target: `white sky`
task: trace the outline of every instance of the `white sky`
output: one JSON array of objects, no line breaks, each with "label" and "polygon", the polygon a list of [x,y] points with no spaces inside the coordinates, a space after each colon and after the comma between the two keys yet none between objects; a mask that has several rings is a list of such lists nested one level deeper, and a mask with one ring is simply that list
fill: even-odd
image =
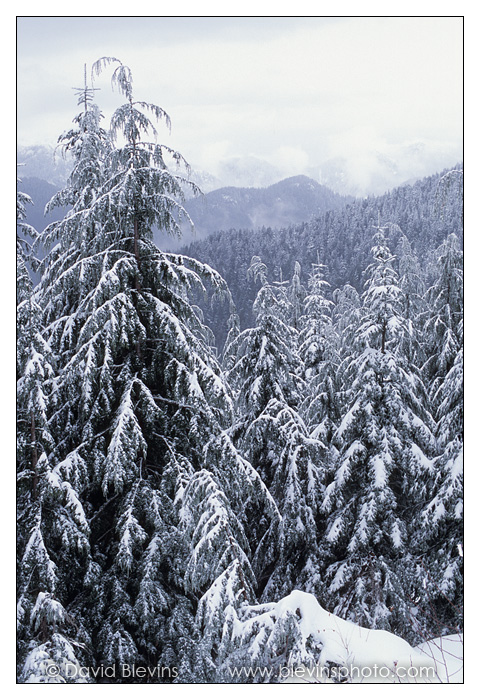
[{"label": "white sky", "polygon": [[[116,56],[133,70],[135,98],[159,104],[172,118],[172,133],[160,130],[160,140],[177,149],[192,165],[215,173],[221,159],[254,155],[269,161],[287,174],[302,173],[332,157],[346,157],[359,182],[367,178],[377,151],[398,160],[409,146],[422,141],[438,167],[449,167],[462,158],[463,102],[463,23],[461,17],[27,17],[17,19],[17,138],[19,145],[56,142],[58,135],[69,127],[77,108],[72,87],[82,84],[84,63],[89,67],[99,56]],[[110,69],[94,83],[101,89],[96,99],[107,115],[120,98],[110,88]]]}]

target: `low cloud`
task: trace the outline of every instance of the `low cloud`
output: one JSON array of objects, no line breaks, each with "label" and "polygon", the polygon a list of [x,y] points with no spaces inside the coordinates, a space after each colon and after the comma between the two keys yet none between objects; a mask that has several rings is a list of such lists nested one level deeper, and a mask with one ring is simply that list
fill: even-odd
[{"label": "low cloud", "polygon": [[[230,18],[112,18],[59,18],[37,17],[19,23],[18,74],[18,143],[55,143],[59,134],[69,127],[76,110],[73,88],[83,82],[83,66],[103,55],[115,55],[133,68],[135,97],[161,105],[172,117],[172,134],[160,129],[160,140],[172,145],[197,167],[217,173],[229,159],[256,156],[287,175],[314,170],[335,158],[348,163],[348,176],[361,192],[372,185],[385,164],[379,170],[378,159],[390,159],[405,177],[414,176],[422,163],[434,161],[433,145],[447,168],[454,153],[462,154],[463,105],[462,86],[462,17]],[[97,100],[107,116],[120,97],[111,91],[109,71],[96,80]],[[424,144],[428,155],[414,156],[407,149],[417,143]]]}]

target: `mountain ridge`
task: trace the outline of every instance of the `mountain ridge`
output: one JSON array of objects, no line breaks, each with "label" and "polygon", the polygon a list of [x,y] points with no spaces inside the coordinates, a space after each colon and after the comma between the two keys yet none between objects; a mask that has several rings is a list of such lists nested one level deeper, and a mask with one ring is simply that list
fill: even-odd
[{"label": "mountain ridge", "polygon": [[[161,249],[176,250],[190,243],[205,239],[210,234],[220,230],[239,229],[247,229],[256,230],[265,227],[280,228],[305,222],[316,216],[320,216],[328,211],[341,209],[347,204],[354,202],[356,198],[338,194],[308,176],[301,174],[283,179],[276,183],[263,187],[244,187],[228,186],[219,188],[185,201],[183,205],[194,224],[193,233],[190,224],[184,220],[182,224],[182,239],[176,240],[163,234],[158,229],[154,230],[154,241]],[[53,183],[40,177],[29,175],[20,179],[18,189],[32,197],[33,204],[27,207],[27,222],[37,230],[42,231],[47,224],[59,218],[64,212],[53,212],[45,217],[44,212],[45,206],[58,189]]]},{"label": "mountain ridge", "polygon": [[354,201],[354,197],[338,194],[304,174],[286,178],[266,187],[241,187],[229,186],[220,188],[186,201],[184,207],[194,224],[195,230],[193,234],[187,223],[182,226],[183,238],[177,245],[157,231],[154,239],[159,247],[176,248],[205,238],[210,234],[220,230],[237,229],[249,229],[256,230],[264,227],[279,228],[303,222],[332,210],[337,210]]}]

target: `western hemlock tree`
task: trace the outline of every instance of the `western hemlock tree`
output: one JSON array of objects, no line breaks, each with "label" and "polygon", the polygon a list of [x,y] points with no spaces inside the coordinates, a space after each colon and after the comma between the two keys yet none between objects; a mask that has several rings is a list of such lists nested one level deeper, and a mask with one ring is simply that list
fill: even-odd
[{"label": "western hemlock tree", "polygon": [[408,362],[420,367],[424,362],[422,338],[423,337],[421,320],[425,310],[425,276],[422,272],[419,261],[407,237],[402,234],[396,247],[396,257],[398,268],[399,283],[403,296],[403,315],[404,323],[399,345],[399,350]]},{"label": "western hemlock tree", "polygon": [[42,312],[34,293],[27,266],[32,260],[32,249],[21,236],[25,232],[32,238],[36,232],[24,224],[26,196],[20,193],[17,200],[20,233],[17,237],[17,389],[18,542],[18,600],[17,609],[19,677],[23,683],[50,683],[49,667],[54,664],[60,669],[56,682],[69,682],[67,662],[77,668],[82,654],[72,646],[72,637],[85,640],[89,638],[76,624],[60,601],[65,599],[66,591],[72,596],[76,584],[62,579],[61,571],[74,566],[80,570],[84,569],[89,553],[89,528],[75,488],[64,477],[62,465],[53,468],[49,456],[55,444],[48,423],[54,374],[52,352],[42,333]]},{"label": "western hemlock tree", "polygon": [[452,232],[436,251],[436,276],[433,284],[426,292],[427,309],[424,315],[425,323],[424,327],[426,360],[424,370],[431,389],[431,398],[435,411],[439,405],[439,398],[438,389],[453,366],[463,342],[463,254],[460,248],[458,237]]},{"label": "western hemlock tree", "polygon": [[411,559],[408,542],[411,524],[425,495],[424,487],[431,477],[434,442],[431,417],[421,407],[415,392],[416,382],[410,368],[396,353],[396,345],[402,324],[402,295],[383,234],[379,231],[372,251],[375,262],[368,268],[366,287],[363,297],[363,320],[358,330],[359,340],[364,346],[352,357],[350,373],[353,378],[350,406],[334,436],[338,457],[332,481],[327,487],[323,507],[328,519],[325,541],[330,548],[331,563],[325,577],[329,587],[329,599],[337,611],[355,621],[376,628],[394,629],[407,637],[411,628],[410,611]]},{"label": "western hemlock tree", "polygon": [[338,379],[340,360],[340,338],[332,321],[331,310],[334,303],[325,296],[330,285],[324,278],[325,267],[318,263],[313,266],[309,279],[308,290],[304,305],[304,312],[300,319],[299,354],[303,361],[305,369],[305,398],[301,407],[312,435],[329,445],[340,416],[340,389]]},{"label": "western hemlock tree", "polygon": [[238,417],[231,433],[244,454],[258,472],[274,499],[282,519],[271,523],[259,522],[256,534],[257,545],[253,563],[262,596],[276,597],[299,583],[303,574],[313,566],[312,562],[316,557],[317,516],[322,480],[321,456],[325,448],[320,441],[310,437],[298,410],[302,392],[301,363],[296,351],[298,331],[286,323],[291,307],[284,283],[273,284],[268,281],[266,267],[260,259],[253,257],[250,272],[261,284],[254,306],[258,326],[241,332],[233,342],[227,352],[236,358],[227,374],[236,392]]},{"label": "western hemlock tree", "polygon": [[[45,264],[41,290],[47,336],[56,363],[54,402],[48,420],[56,444],[51,456],[55,470],[63,464],[62,479],[79,490],[79,500],[89,527],[89,559],[86,571],[76,568],[77,576],[84,575],[82,590],[62,601],[75,619],[89,630],[93,652],[89,664],[176,662],[186,668],[193,653],[190,641],[197,600],[184,580],[192,554],[179,517],[179,494],[187,492],[189,481],[205,471],[205,446],[230,423],[232,402],[212,348],[211,334],[191,300],[208,285],[215,293],[229,297],[224,281],[210,268],[186,257],[161,253],[152,243],[154,225],[176,236],[184,188],[192,184],[167,170],[166,156],[179,162],[181,155],[144,138],[156,130],[150,118],[170,120],[160,107],[133,100],[132,73],[116,59],[104,58],[94,65],[94,74],[113,63],[113,81],[127,101],[113,113],[109,135],[100,128],[101,114],[85,93],[77,128],[64,137],[65,148],[74,154],[74,168],[66,190],[55,197],[51,205],[68,202],[71,208],[65,219],[47,228],[43,240],[56,245]],[[64,580],[68,576],[66,567],[60,573]]]},{"label": "western hemlock tree", "polygon": [[437,277],[426,294],[427,306],[424,329],[428,359],[423,367],[430,385],[430,399],[436,419],[436,433],[438,445],[438,455],[435,461],[435,473],[431,489],[431,496],[422,513],[422,527],[418,533],[421,562],[418,575],[424,582],[424,606],[430,617],[427,623],[440,634],[463,626],[463,256],[456,234],[451,234],[437,250]]},{"label": "western hemlock tree", "polygon": [[225,633],[226,609],[231,607],[236,608],[254,599],[255,578],[249,562],[250,553],[247,538],[244,529],[233,511],[225,494],[209,471],[201,470],[193,475],[182,496],[181,515],[184,535],[191,544],[191,552],[185,572],[185,586],[187,591],[200,594],[194,632],[197,636],[198,646],[196,653],[200,652],[201,664],[196,675],[206,681],[215,681],[217,677],[217,665],[228,653],[229,647]]},{"label": "western hemlock tree", "polygon": [[292,306],[292,326],[297,329],[299,328],[299,320],[303,310],[304,302],[306,295],[306,291],[301,282],[301,267],[297,260],[294,266],[294,272],[290,284],[289,295]]}]

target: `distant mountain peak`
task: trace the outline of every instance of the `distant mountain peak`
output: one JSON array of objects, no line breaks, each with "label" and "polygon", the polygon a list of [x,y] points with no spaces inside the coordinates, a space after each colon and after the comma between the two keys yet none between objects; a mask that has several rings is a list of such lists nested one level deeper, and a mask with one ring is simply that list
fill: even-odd
[{"label": "distant mountain peak", "polygon": [[[198,240],[216,231],[235,229],[260,229],[264,227],[279,228],[307,221],[328,211],[342,208],[354,198],[339,195],[306,175],[301,174],[286,178],[266,187],[222,187],[187,201],[184,206],[196,226],[194,238]],[[184,245],[193,239],[191,232],[185,226],[183,239],[179,244]],[[160,247],[172,247],[172,241],[159,238],[157,242]]]}]

